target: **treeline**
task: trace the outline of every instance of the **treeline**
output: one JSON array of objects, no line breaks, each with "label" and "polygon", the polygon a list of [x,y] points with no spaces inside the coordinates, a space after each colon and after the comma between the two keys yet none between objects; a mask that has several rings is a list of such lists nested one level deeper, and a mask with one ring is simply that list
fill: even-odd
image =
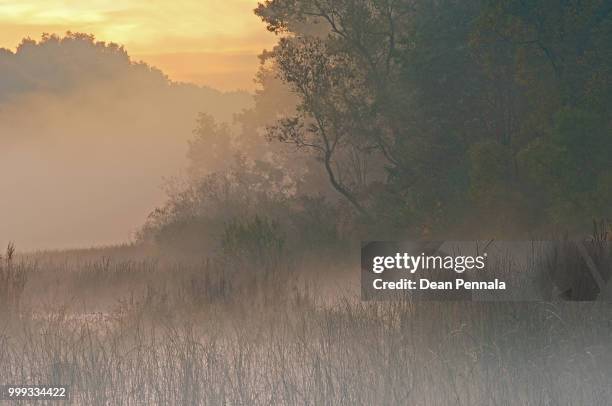
[{"label": "treeline", "polygon": [[[281,222],[284,214],[290,221],[309,208],[302,201],[316,201],[326,216],[305,223],[333,226],[334,232],[374,236],[455,237],[542,235],[558,231],[573,233],[587,232],[593,219],[612,218],[612,3],[606,0],[442,1],[401,0],[268,0],[255,10],[269,30],[279,35],[277,47],[263,54],[255,107],[236,118],[242,130],[234,134],[213,123],[198,129],[190,154],[192,167],[198,168],[197,159],[209,160],[210,151],[224,151],[220,156],[240,156],[219,173],[193,176],[188,187],[176,192],[166,207],[153,214],[145,230],[156,236],[180,223],[190,229],[205,217],[222,221],[256,214]],[[228,200],[221,205],[226,216],[204,207],[222,194]],[[245,209],[229,209],[232,190]]]}]

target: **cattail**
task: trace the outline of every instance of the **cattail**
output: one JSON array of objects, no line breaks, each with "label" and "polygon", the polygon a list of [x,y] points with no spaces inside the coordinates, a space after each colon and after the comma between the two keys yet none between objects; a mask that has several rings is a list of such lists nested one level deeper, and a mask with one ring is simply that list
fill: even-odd
[{"label": "cattail", "polygon": [[9,242],[9,243],[6,250],[6,258],[7,262],[11,262],[13,260],[15,252],[15,246],[13,242]]}]

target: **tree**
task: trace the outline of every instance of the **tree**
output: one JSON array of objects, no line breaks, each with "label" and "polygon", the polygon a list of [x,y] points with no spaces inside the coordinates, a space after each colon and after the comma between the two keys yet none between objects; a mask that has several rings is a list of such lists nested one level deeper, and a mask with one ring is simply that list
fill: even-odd
[{"label": "tree", "polygon": [[[523,225],[532,228],[552,220],[584,223],[587,216],[605,216],[609,211],[607,182],[612,171],[609,148],[612,106],[612,28],[610,3],[603,0],[531,0],[527,1],[489,0],[482,2],[443,0],[434,2],[417,0],[268,0],[255,11],[266,23],[269,30],[280,35],[278,46],[268,54],[280,79],[300,98],[296,112],[281,119],[268,129],[268,138],[288,143],[315,154],[324,169],[333,188],[374,224],[447,228],[468,215],[499,217],[500,212],[530,211]],[[569,214],[581,210],[579,217]]]},{"label": "tree", "polygon": [[[297,115],[285,119],[270,128],[270,138],[291,143],[300,148],[306,148],[315,153],[322,164],[334,189],[350,202],[357,211],[366,217],[371,216],[366,206],[369,186],[382,180],[383,165],[395,161],[393,149],[394,129],[379,115],[385,111],[381,106],[387,103],[386,91],[393,88],[390,80],[394,73],[393,53],[396,47],[396,27],[402,27],[398,22],[405,15],[398,1],[299,1],[273,0],[259,5],[256,12],[267,24],[269,30],[283,36],[271,54],[278,68],[278,74],[301,99]],[[303,28],[308,25],[320,27],[316,30]]]}]

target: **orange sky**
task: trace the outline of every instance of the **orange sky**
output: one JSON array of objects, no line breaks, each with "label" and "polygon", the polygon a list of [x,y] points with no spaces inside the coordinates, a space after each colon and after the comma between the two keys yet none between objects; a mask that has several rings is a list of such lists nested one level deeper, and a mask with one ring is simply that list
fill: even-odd
[{"label": "orange sky", "polygon": [[26,36],[38,40],[43,32],[62,34],[67,31],[91,33],[101,40],[122,43],[135,60],[142,60],[160,68],[174,80],[187,81],[209,85],[223,90],[254,89],[252,80],[257,69],[257,55],[263,48],[271,48],[275,41],[274,35],[267,32],[264,25],[251,11],[257,6],[257,0],[27,0],[0,0],[0,47],[12,49]]}]

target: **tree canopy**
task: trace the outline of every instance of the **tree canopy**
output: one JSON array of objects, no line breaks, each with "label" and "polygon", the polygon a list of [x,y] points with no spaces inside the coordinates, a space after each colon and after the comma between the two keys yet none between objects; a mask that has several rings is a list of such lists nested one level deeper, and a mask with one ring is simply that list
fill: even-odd
[{"label": "tree canopy", "polygon": [[612,106],[612,4],[603,0],[466,1],[374,0],[268,0],[255,10],[269,30],[279,35],[278,44],[269,54],[278,76],[299,98],[297,111],[268,127],[269,139],[292,144],[313,154],[325,170],[331,185],[369,223],[442,230],[461,225],[467,219],[479,219],[498,229],[532,230],[553,225],[576,229],[596,218],[611,217],[612,132],[610,110]]}]

